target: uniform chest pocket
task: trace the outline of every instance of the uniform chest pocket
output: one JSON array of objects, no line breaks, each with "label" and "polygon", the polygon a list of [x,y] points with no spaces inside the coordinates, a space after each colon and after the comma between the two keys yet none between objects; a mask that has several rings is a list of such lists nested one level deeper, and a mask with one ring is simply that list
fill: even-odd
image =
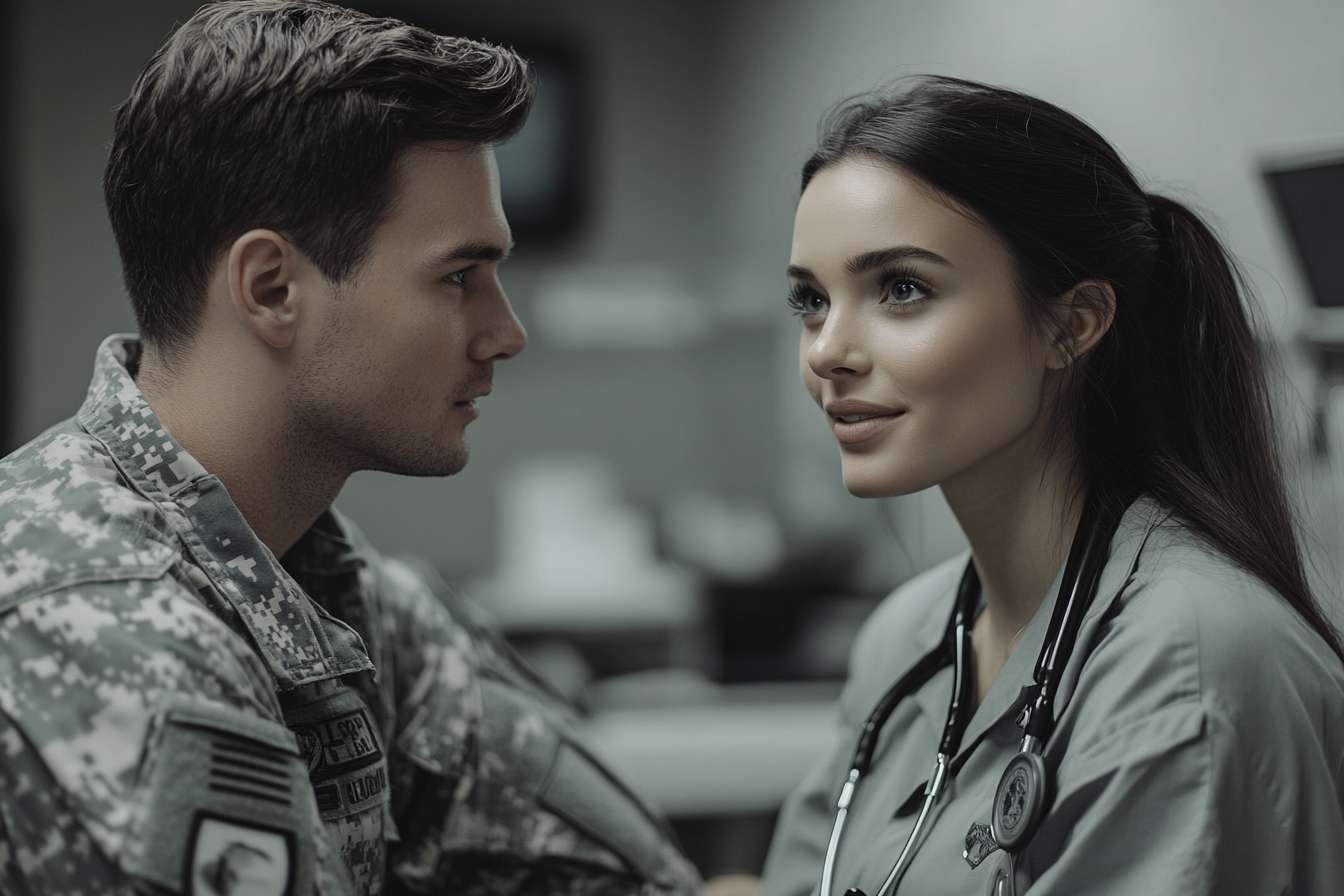
[{"label": "uniform chest pocket", "polygon": [[387,759],[378,730],[363,698],[355,690],[341,687],[330,693],[300,702],[291,697],[285,710],[285,723],[295,737],[315,795],[318,811],[354,880],[357,892],[378,893],[381,889],[386,859],[386,841],[396,839],[395,826],[391,818]]}]

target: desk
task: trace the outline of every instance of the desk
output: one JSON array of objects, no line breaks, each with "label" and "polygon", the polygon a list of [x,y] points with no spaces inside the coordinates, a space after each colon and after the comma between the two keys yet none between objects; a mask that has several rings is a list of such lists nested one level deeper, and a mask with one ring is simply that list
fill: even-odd
[{"label": "desk", "polygon": [[674,817],[774,812],[830,744],[834,730],[834,701],[801,687],[802,699],[770,699],[752,703],[749,687],[725,689],[734,696],[713,704],[607,709],[590,718],[586,731],[595,746],[633,789]]}]

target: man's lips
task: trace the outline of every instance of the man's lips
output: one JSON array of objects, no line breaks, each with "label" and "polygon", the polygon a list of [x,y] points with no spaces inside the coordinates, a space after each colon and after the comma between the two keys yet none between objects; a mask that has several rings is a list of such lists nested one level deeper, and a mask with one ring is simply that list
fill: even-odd
[{"label": "man's lips", "polygon": [[483,391],[478,392],[470,397],[453,402],[453,406],[468,413],[473,419],[480,414],[476,399],[489,395],[492,390],[488,388]]},{"label": "man's lips", "polygon": [[482,389],[467,392],[465,397],[454,402],[456,404],[464,404],[475,403],[475,400],[490,395],[493,390],[490,385]]},{"label": "man's lips", "polygon": [[828,401],[824,408],[831,420],[834,433],[841,444],[858,444],[873,438],[906,413],[904,408],[883,405],[854,399]]}]

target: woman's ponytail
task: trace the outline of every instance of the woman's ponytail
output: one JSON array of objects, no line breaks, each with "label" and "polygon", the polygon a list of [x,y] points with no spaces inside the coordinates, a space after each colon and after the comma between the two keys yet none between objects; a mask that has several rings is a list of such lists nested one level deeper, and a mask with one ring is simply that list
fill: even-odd
[{"label": "woman's ponytail", "polygon": [[1219,240],[1196,214],[1170,198],[1148,195],[1158,245],[1144,312],[1130,317],[1146,330],[1147,365],[1132,365],[1134,393],[1147,420],[1131,421],[1147,437],[1144,487],[1229,558],[1276,589],[1344,660],[1344,645],[1309,589],[1287,494],[1262,351],[1242,303],[1242,283]]}]

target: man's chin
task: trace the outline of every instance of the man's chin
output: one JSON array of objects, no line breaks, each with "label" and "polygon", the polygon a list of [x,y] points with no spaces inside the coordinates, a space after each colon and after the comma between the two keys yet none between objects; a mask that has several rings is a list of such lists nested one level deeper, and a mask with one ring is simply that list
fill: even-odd
[{"label": "man's chin", "polygon": [[444,477],[454,475],[462,471],[468,463],[469,457],[469,448],[463,443],[453,451],[438,459],[437,463],[431,465],[422,472],[412,472],[406,475]]},{"label": "man's chin", "polygon": [[415,477],[444,477],[454,475],[464,469],[469,459],[469,448],[464,442],[442,451],[432,454],[428,453],[413,457],[402,456],[385,458],[383,462],[369,468],[382,472]]}]

